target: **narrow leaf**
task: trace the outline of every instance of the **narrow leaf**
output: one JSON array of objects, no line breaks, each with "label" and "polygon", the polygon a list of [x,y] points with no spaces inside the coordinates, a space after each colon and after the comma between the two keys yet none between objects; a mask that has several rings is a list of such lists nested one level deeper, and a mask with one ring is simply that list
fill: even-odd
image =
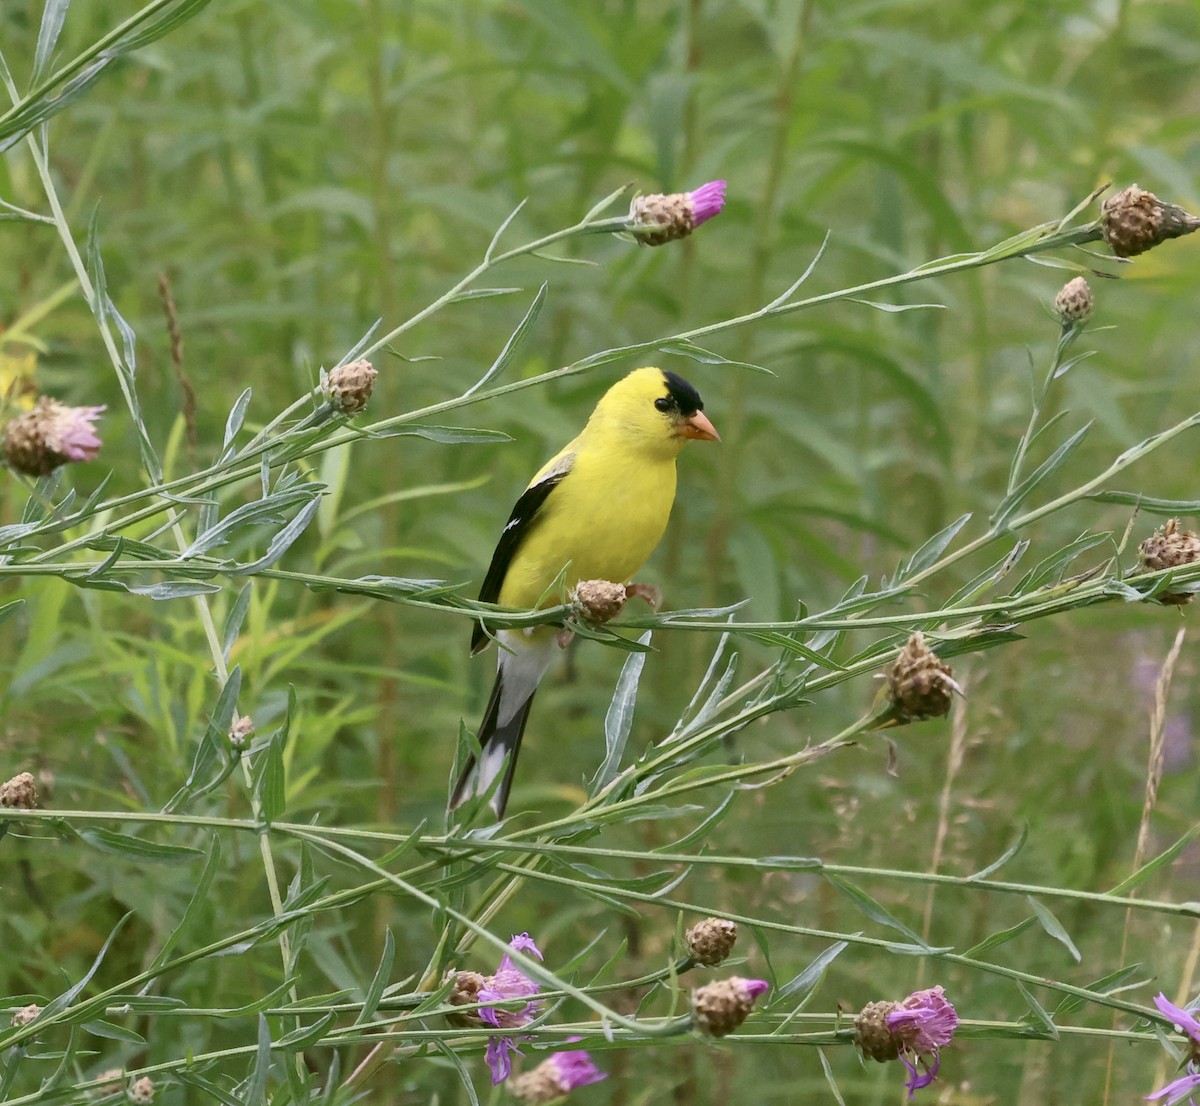
[{"label": "narrow leaf", "polygon": [[[632,652],[625,661],[612,699],[606,714],[604,728],[606,744],[605,760],[591,782],[592,793],[597,792],[614,778],[618,771],[631,730],[639,683],[646,659],[646,652]],[[653,632],[647,631],[638,638],[638,643],[648,649]]]},{"label": "narrow leaf", "polygon": [[150,842],[143,839],[97,827],[85,827],[76,831],[81,839],[101,851],[142,863],[170,863],[193,860],[204,855],[200,850],[189,847]]},{"label": "narrow leaf", "polygon": [[1027,900],[1032,908],[1038,921],[1047,934],[1060,943],[1067,949],[1076,963],[1080,962],[1082,957],[1067,931],[1049,909],[1032,896],[1026,896]]},{"label": "narrow leaf", "polygon": [[830,946],[823,951],[800,973],[778,990],[780,997],[800,996],[801,1003],[806,1002],[819,984],[831,964],[848,946],[848,942],[840,941]]}]

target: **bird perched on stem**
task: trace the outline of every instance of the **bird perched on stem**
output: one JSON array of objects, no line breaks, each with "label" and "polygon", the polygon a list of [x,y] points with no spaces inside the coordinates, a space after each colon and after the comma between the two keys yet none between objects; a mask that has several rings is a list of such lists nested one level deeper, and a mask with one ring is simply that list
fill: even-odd
[{"label": "bird perched on stem", "polygon": [[[479,600],[525,610],[556,601],[548,592],[561,576],[569,589],[582,580],[628,581],[654,550],[665,529],[676,494],[676,456],[688,440],[720,440],[697,391],[677,374],[653,366],[635,370],[606,391],[580,434],[540,469],[518,500],[501,535],[480,592]],[[522,629],[501,629],[494,634],[500,646],[496,679],[477,736],[482,754],[470,758],[449,799],[451,811],[475,795],[490,795],[490,806],[498,818],[504,814],[521,740],[536,689],[552,660],[559,633],[553,625]],[[473,629],[472,654],[484,649],[493,635],[483,620]]]}]

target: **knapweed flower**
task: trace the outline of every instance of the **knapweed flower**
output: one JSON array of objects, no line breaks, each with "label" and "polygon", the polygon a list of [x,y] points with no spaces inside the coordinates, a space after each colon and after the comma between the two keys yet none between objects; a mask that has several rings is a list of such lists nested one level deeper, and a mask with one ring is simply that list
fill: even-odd
[{"label": "knapweed flower", "polygon": [[321,389],[334,410],[349,416],[359,413],[365,408],[372,394],[374,382],[379,372],[366,360],[359,360],[349,364],[336,367],[328,373],[321,372]]},{"label": "knapweed flower", "polygon": [[701,965],[710,967],[719,965],[730,955],[737,940],[738,930],[736,923],[724,919],[706,918],[692,926],[686,933],[685,938],[687,949],[692,960]]},{"label": "knapweed flower", "polygon": [[[531,1000],[539,992],[539,985],[515,966],[508,954],[504,954],[496,974],[484,979],[484,985],[478,989],[476,1002],[485,1003],[497,1003],[520,999],[529,1000],[518,1010],[499,1009],[485,1006],[479,1010],[480,1019],[485,1024],[502,1029],[514,1029],[528,1024],[540,1010],[540,1003]],[[511,1075],[511,1052],[520,1052],[516,1039],[510,1036],[490,1037],[486,1052],[486,1059],[492,1074],[492,1084],[499,1084]],[[541,952],[527,933],[512,936],[510,947],[514,950],[529,953],[539,960],[543,959]]]},{"label": "knapweed flower", "polygon": [[618,616],[624,608],[627,598],[627,590],[624,584],[598,579],[580,581],[570,592],[570,601],[578,616],[585,621],[594,624],[603,624]]},{"label": "knapweed flower", "polygon": [[1165,1099],[1164,1106],[1172,1106],[1187,1099],[1200,1088],[1200,1024],[1195,1015],[1171,1003],[1161,992],[1154,1000],[1160,1012],[1166,1016],[1189,1037],[1191,1052],[1184,1075],[1146,1097],[1150,1101]]},{"label": "knapweed flower", "polygon": [[[1147,571],[1156,571],[1183,566],[1200,560],[1200,535],[1180,528],[1179,519],[1172,518],[1139,545],[1138,550],[1142,568]],[[1189,592],[1163,592],[1154,597],[1162,604],[1181,605],[1192,601],[1193,595]]]},{"label": "knapweed flower", "polygon": [[1054,303],[1055,312],[1064,327],[1084,322],[1091,314],[1094,304],[1092,290],[1084,277],[1078,276],[1067,282],[1057,293]]},{"label": "knapweed flower", "polygon": [[572,1050],[555,1054],[531,1071],[515,1078],[509,1086],[512,1095],[525,1106],[543,1106],[560,1100],[577,1088],[601,1081],[608,1076],[594,1065],[586,1050]]},{"label": "knapweed flower", "polygon": [[696,989],[692,994],[692,1013],[694,1024],[705,1034],[716,1037],[725,1036],[741,1025],[752,1011],[758,998],[769,989],[769,982],[732,976]]},{"label": "knapweed flower", "polygon": [[864,1007],[855,1022],[855,1041],[866,1056],[881,1063],[899,1058],[909,1073],[905,1083],[909,1099],[920,1089],[933,1083],[940,1066],[940,1049],[950,1043],[958,1024],[958,1014],[945,995],[941,985],[912,993],[901,1002],[873,1002]]},{"label": "knapweed flower", "polygon": [[639,243],[652,246],[657,246],[690,235],[694,229],[721,212],[725,203],[726,181],[716,180],[704,184],[688,193],[642,195],[633,198],[628,216],[635,229]]},{"label": "knapweed flower", "polygon": [[32,411],[11,420],[5,428],[3,447],[7,463],[16,470],[30,476],[44,476],[67,462],[89,461],[94,459],[102,443],[94,428],[95,421],[106,407],[69,407],[49,397],[41,397]]},{"label": "knapweed flower", "polygon": [[1130,257],[1140,254],[1169,239],[1189,234],[1200,228],[1200,219],[1191,215],[1178,206],[1161,201],[1156,195],[1134,184],[1102,202],[1101,211],[1101,227],[1104,239],[1116,257]]},{"label": "knapweed flower", "polygon": [[923,634],[919,631],[912,634],[886,675],[893,716],[901,724],[945,715],[949,712],[954,691],[962,695],[962,689],[954,679],[952,669],[925,645]]},{"label": "knapweed flower", "polygon": [[12,1027],[22,1028],[34,1022],[41,1013],[41,1007],[36,1004],[31,1004],[16,1011],[12,1017],[11,1022]]},{"label": "knapweed flower", "polygon": [[37,797],[35,781],[33,775],[28,772],[22,772],[0,785],[0,806],[33,810],[37,805]]}]

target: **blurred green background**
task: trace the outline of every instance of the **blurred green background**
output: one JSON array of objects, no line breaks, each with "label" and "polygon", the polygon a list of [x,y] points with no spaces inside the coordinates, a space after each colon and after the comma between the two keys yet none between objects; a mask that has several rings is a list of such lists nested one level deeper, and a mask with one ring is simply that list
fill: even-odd
[{"label": "blurred green background", "polygon": [[[526,199],[505,240],[514,244],[568,225],[615,187],[668,192],[727,178],[728,208],[686,243],[658,250],[600,236],[569,243],[577,267],[523,258],[487,281],[513,294],[452,305],[407,334],[379,366],[372,418],[457,396],[491,364],[544,279],[550,296],[515,374],[533,375],[603,350],[747,313],[780,293],[831,239],[806,294],[862,283],[1056,219],[1104,181],[1135,182],[1190,210],[1200,209],[1200,7],[1186,3],[691,2],[213,2],[196,19],[114,67],[50,125],[51,162],[80,240],[94,214],[112,298],[138,334],[139,386],[147,423],[174,476],[214,459],[233,399],[251,387],[250,425],[266,423],[380,320],[388,331],[476,265],[497,225]],[[364,441],[311,462],[336,492],[286,563],[303,571],[446,578],[474,593],[512,501],[541,462],[574,434],[607,384],[638,363],[663,363],[698,386],[723,443],[685,451],[671,531],[644,573],[677,609],[750,599],[744,618],[781,619],[831,606],[859,576],[877,582],[933,533],[970,510],[972,536],[1003,493],[1010,459],[1059,329],[1048,305],[1071,271],[1019,262],[902,289],[887,302],[946,305],[897,315],[847,301],[731,331],[705,342],[727,357],[768,366],[774,377],[662,353],[459,411],[460,424],[504,430],[512,443],[447,446],[416,438]],[[743,795],[709,842],[718,853],[811,855],[846,864],[969,873],[992,861],[1028,826],[1029,843],[1001,875],[1025,882],[1103,891],[1130,873],[1141,812],[1153,687],[1184,610],[1113,605],[1034,624],[1026,641],[955,663],[969,696],[955,719],[901,730],[897,776],[880,741],[840,753],[772,788]],[[290,820],[438,830],[460,719],[474,727],[492,678],[492,658],[467,659],[468,620],[259,580],[235,659],[246,673],[242,703],[262,730],[279,723],[290,685],[301,703],[287,757]],[[215,694],[192,609],[29,579],[3,588],[27,604],[2,637],[1,776],[33,770],[48,808],[158,810],[180,784]],[[1075,254],[1119,281],[1096,277],[1091,356],[1052,392],[1064,434],[1093,419],[1093,433],[1051,485],[1055,495],[1100,472],[1119,452],[1200,407],[1194,345],[1200,243],[1184,238],[1127,265]],[[120,913],[136,910],[105,971],[133,971],[151,959],[194,882],[186,868],[146,869],[35,833],[3,842],[0,978],[8,995],[52,994],[83,971]],[[1,223],[0,323],[37,311],[36,386],[70,403],[108,403],[101,460],[71,472],[79,488],[131,489],[143,480],[119,392],[83,298],[57,295],[72,275],[51,227]],[[756,1101],[833,1101],[814,1051],[760,1043],[712,1049],[678,1040],[602,1054],[611,1076],[579,1101],[712,1103]],[[1128,1101],[1151,1090],[1158,1056],[1070,1036],[1055,1042],[973,1041],[948,1052],[934,1096],[942,1103]],[[566,810],[604,755],[600,726],[623,655],[585,642],[544,685],[534,715],[511,809]],[[1036,928],[994,953],[998,961],[1081,984],[1135,960],[1173,997],[1193,927],[1057,902],[1083,963]],[[593,969],[628,942],[621,975],[653,970],[668,954],[676,915],[652,906],[622,917],[595,900],[531,888],[494,922],[500,932],[528,930],[561,961],[604,930]],[[318,924],[301,967],[310,992],[366,985],[387,924],[401,932],[395,977],[422,970],[437,928],[429,914],[382,895]],[[968,1018],[1014,1020],[1028,1009],[1011,983],[855,948],[841,956],[810,1009],[845,1010],[940,981]],[[678,894],[709,905],[836,931],[863,929],[863,917],[825,884],[790,874],[693,876]],[[867,880],[870,891],[934,943],[962,949],[1030,913],[1022,901]],[[1194,646],[1187,640],[1176,668],[1151,854],[1195,820]],[[660,739],[689,700],[716,642],[706,634],[660,633],[646,670],[630,749]],[[858,680],[740,733],[727,754],[764,759],[835,734],[869,704],[876,688]],[[150,1042],[81,1061],[85,1072],[254,1041],[249,1022],[176,1019],[139,1027]],[[170,990],[236,1006],[280,983],[270,947],[243,958],[202,963]],[[231,836],[211,924],[220,933],[268,909],[254,840]],[[386,1069],[372,1086],[375,1102],[467,1101],[453,1071],[428,1059]],[[1118,484],[1155,497],[1195,497],[1197,442],[1186,435]],[[1036,528],[1029,565],[1087,531],[1125,533],[1130,510],[1091,502]],[[829,1053],[847,1103],[898,1102],[898,1072]],[[745,973],[789,980],[825,945],[771,936],[769,961],[744,932]],[[35,5],[0,10],[0,46],[23,88],[38,31]],[[59,54],[76,54],[135,6],[77,2],[67,19]],[[168,274],[197,412],[190,444],[157,276]],[[26,152],[17,147],[0,159],[0,197],[36,211],[46,207]],[[1157,898],[1196,899],[1196,853],[1190,852],[1139,892]],[[650,821],[605,832],[605,846],[649,849],[676,831]],[[937,605],[1002,549],[938,580],[919,604]],[[247,817],[245,794],[233,786],[205,811]],[[3,522],[17,519],[28,492],[9,480]],[[7,373],[35,347],[25,340],[0,346]],[[1085,1008],[1075,1020],[1108,1028],[1109,1013]],[[772,654],[743,647],[746,676]],[[1135,544],[1156,524],[1145,514],[1133,523]],[[962,767],[947,777],[954,726]],[[201,1101],[179,1085],[163,1101]]]}]

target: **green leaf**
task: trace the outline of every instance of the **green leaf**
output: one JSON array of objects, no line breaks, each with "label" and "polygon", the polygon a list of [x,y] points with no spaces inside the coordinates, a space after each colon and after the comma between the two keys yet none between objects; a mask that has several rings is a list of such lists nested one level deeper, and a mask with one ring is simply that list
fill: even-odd
[{"label": "green leaf", "polygon": [[911,576],[919,573],[934,564],[972,516],[969,512],[964,514],[927,540],[896,573],[888,586],[895,587]]},{"label": "green leaf", "polygon": [[79,837],[88,844],[104,852],[142,863],[170,863],[193,860],[204,855],[201,851],[195,848],[157,843],[98,827],[86,827],[75,830]]},{"label": "green leaf", "polygon": [[1006,529],[1009,521],[1026,498],[1058,470],[1083,441],[1093,425],[1090,420],[1065,442],[1032,473],[1006,496],[990,517],[989,521],[993,529],[998,531]]},{"label": "green leaf", "polygon": [[826,872],[821,872],[824,878],[854,902],[863,913],[873,920],[900,933],[921,948],[929,949],[927,943],[916,933],[897,919],[872,897],[853,884],[839,876]]},{"label": "green leaf", "polygon": [[530,331],[540,314],[546,299],[548,284],[543,282],[525,315],[515,329],[491,366],[473,386],[463,393],[463,397],[469,396],[483,387],[506,369],[527,338]]},{"label": "green leaf", "polygon": [[[617,775],[631,730],[639,683],[646,659],[646,651],[630,653],[624,664],[613,696],[605,716],[604,729],[606,745],[605,759],[591,782],[590,791],[595,794],[611,781]],[[649,650],[652,632],[648,630],[638,638],[638,644]]]},{"label": "green leaf", "polygon": [[1057,1040],[1059,1036],[1059,1030],[1050,1015],[1021,981],[1015,980],[1016,985],[1030,1009],[1030,1016],[1022,1020],[1031,1021],[1040,1026],[1042,1031],[1033,1035],[1040,1037]]},{"label": "green leaf", "polygon": [[82,1028],[91,1035],[124,1042],[145,1047],[146,1039],[133,1030],[99,1019],[84,1022]]},{"label": "green leaf", "polygon": [[1035,924],[1035,919],[1027,918],[1012,927],[993,933],[967,951],[964,956],[970,959],[979,959],[986,952],[1012,940]]},{"label": "green leaf", "polygon": [[70,4],[71,0],[46,0],[35,51],[31,80],[35,84],[39,81],[50,60],[62,29]]},{"label": "green leaf", "polygon": [[823,950],[803,971],[781,987],[779,991],[779,998],[800,995],[800,1004],[806,1003],[820,983],[832,962],[848,947],[848,942],[840,941]]},{"label": "green leaf", "polygon": [[1117,896],[1125,896],[1157,872],[1174,861],[1186,847],[1200,835],[1200,825],[1196,825],[1165,850],[1153,858],[1125,879],[1110,889],[1108,893]]},{"label": "green leaf", "polygon": [[259,754],[255,767],[255,789],[260,801],[262,817],[268,824],[278,819],[284,812],[286,805],[286,789],[285,768],[283,752],[283,735],[281,730],[272,736],[265,749]]},{"label": "green leaf", "polygon": [[355,1024],[362,1024],[370,1021],[374,1018],[384,991],[390,980],[395,958],[395,943],[392,931],[389,926],[385,931],[384,945],[378,968],[365,994],[362,1007],[355,1020]]},{"label": "green leaf", "polygon": [[1032,896],[1026,896],[1027,900],[1032,908],[1039,923],[1048,935],[1062,944],[1069,952],[1076,963],[1080,962],[1082,957],[1068,933],[1051,911]]}]

